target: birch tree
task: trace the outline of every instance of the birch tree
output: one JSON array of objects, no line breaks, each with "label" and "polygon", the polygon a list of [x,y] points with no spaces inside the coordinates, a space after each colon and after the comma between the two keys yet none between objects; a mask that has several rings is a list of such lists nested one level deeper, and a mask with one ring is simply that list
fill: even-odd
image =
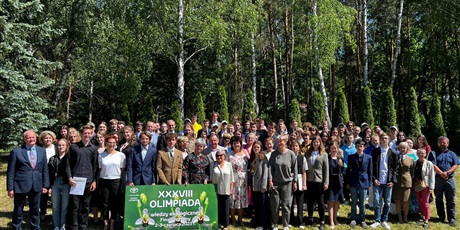
[{"label": "birch tree", "polygon": [[391,80],[390,84],[392,88],[393,87],[395,81],[397,68],[398,56],[400,52],[401,48],[401,34],[402,18],[404,2],[404,0],[400,0],[400,5],[399,9],[398,16],[396,39],[396,45],[394,53],[394,57],[391,69],[392,73],[391,76]]}]

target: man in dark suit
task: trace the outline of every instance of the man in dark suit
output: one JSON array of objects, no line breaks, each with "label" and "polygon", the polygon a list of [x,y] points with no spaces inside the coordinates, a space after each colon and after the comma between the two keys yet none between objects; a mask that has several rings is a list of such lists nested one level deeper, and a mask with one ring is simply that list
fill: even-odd
[{"label": "man in dark suit", "polygon": [[151,140],[151,134],[148,132],[142,132],[140,136],[140,145],[135,146],[132,150],[129,156],[127,171],[127,182],[128,186],[139,185],[156,185],[156,163],[157,155],[156,150],[154,146],[150,144]]},{"label": "man in dark suit", "polygon": [[[179,136],[178,133],[175,132],[176,124],[174,120],[171,119],[167,121],[167,125],[168,129],[167,129],[166,133],[162,134],[158,137],[158,142],[156,147],[158,151],[161,150],[165,150],[167,147],[166,134],[171,133],[173,133],[177,136],[175,137]],[[153,139],[153,135],[152,133],[152,137]]]},{"label": "man in dark suit", "polygon": [[36,145],[36,134],[33,130],[29,130],[24,133],[24,142],[26,143],[19,148],[12,149],[8,163],[7,176],[7,189],[9,198],[14,198],[13,223],[13,229],[22,229],[23,214],[23,210],[26,198],[27,196],[30,210],[30,219],[31,229],[40,229],[40,218],[39,211],[41,194],[47,193],[47,188],[49,188],[49,180],[46,150]]},{"label": "man in dark suit", "polygon": [[[368,155],[364,154],[365,144],[364,140],[360,140],[355,144],[357,151],[357,153],[348,156],[348,164],[346,178],[346,182],[347,186],[351,193],[351,227],[355,227],[359,223],[363,228],[367,228],[367,224],[365,222],[365,208],[364,203],[366,199],[369,187],[371,187],[372,183],[372,157]],[[357,212],[356,207],[357,203],[359,206],[359,216],[357,216]]]},{"label": "man in dark suit", "polygon": [[158,183],[168,185],[172,184],[176,184],[176,183],[180,185],[182,182],[182,175],[183,159],[182,152],[174,148],[176,141],[176,133],[166,133],[165,137],[167,145],[165,149],[158,151],[158,155],[156,167],[159,178]]}]

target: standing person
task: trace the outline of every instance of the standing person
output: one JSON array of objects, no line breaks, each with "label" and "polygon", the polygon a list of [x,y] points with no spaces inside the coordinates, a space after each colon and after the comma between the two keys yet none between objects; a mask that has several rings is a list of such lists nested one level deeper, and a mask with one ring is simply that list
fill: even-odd
[{"label": "standing person", "polygon": [[[46,130],[39,135],[39,141],[42,147],[45,149],[46,153],[47,161],[47,165],[49,162],[50,158],[56,155],[56,148],[54,144],[56,140],[56,136],[52,131]],[[46,193],[41,195],[40,208],[40,209],[41,217],[40,215],[41,222],[45,221],[48,199],[49,199],[49,195],[50,194]]]},{"label": "standing person", "polygon": [[[399,223],[408,223],[407,216],[408,216],[410,195],[412,186],[412,180],[414,169],[413,167],[414,159],[408,156],[407,155],[409,149],[409,145],[405,142],[400,142],[397,148],[400,153],[399,158],[399,162],[400,166],[397,175],[397,180],[394,186],[392,197],[395,201],[396,209],[397,210]],[[401,204],[403,209],[403,214],[401,214]]]},{"label": "standing person", "polygon": [[329,146],[330,153],[329,158],[329,187],[326,194],[328,202],[328,209],[330,224],[330,228],[333,229],[335,228],[335,225],[339,225],[337,218],[337,214],[340,202],[344,199],[342,191],[343,183],[343,178],[342,174],[344,165],[343,158],[343,153],[339,146],[338,142],[332,142]]},{"label": "standing person", "polygon": [[[376,228],[380,225],[386,229],[390,229],[388,222],[388,216],[393,186],[397,181],[397,177],[400,165],[399,163],[399,159],[396,152],[389,147],[389,136],[385,133],[380,134],[380,147],[374,149],[371,154],[373,165],[373,171],[372,175],[374,198],[374,212],[375,222],[371,226],[372,228]],[[381,201],[383,199],[383,209],[381,212]]]},{"label": "standing person", "polygon": [[324,145],[323,145],[319,136],[312,137],[311,145],[307,152],[305,156],[308,164],[307,178],[308,196],[308,202],[307,206],[308,214],[308,220],[307,225],[313,225],[313,206],[316,201],[318,207],[318,211],[320,222],[319,230],[324,230],[325,228],[324,224],[325,218],[324,195],[324,191],[328,190],[329,184],[329,167],[328,156],[324,150]]},{"label": "standing person", "polygon": [[161,138],[157,132],[157,128],[158,129],[156,125],[153,121],[148,121],[146,124],[146,131],[151,134],[150,135],[151,144],[156,150],[160,150],[159,149],[157,145]]},{"label": "standing person", "polygon": [[195,136],[196,139],[198,137],[198,133],[202,128],[202,126],[198,123],[197,119],[198,120],[197,114],[193,114],[192,116],[191,123]]},{"label": "standing person", "polygon": [[136,138],[136,142],[139,143],[140,143],[140,136],[143,131],[143,122],[141,121],[137,121],[135,124],[135,134],[134,134]]},{"label": "standing person", "polygon": [[414,191],[419,183],[421,185],[425,184],[425,188],[421,190],[416,191],[415,194],[419,207],[423,221],[422,225],[424,229],[428,229],[428,222],[430,218],[430,208],[429,199],[431,191],[435,189],[435,175],[434,168],[433,164],[429,161],[425,159],[427,154],[425,150],[422,148],[417,150],[418,160],[414,164],[414,168],[413,183]]},{"label": "standing person", "polygon": [[202,154],[204,147],[206,144],[205,140],[201,138],[198,138],[195,144],[195,151],[187,156],[184,160],[183,169],[183,180],[187,186],[188,183],[193,184],[207,184],[210,179],[209,177],[210,175],[210,162],[208,157]]},{"label": "standing person", "polygon": [[446,212],[444,208],[443,196],[445,195],[446,202],[447,216],[450,226],[455,227],[455,218],[456,214],[455,201],[456,188],[455,179],[455,172],[459,164],[460,164],[457,155],[452,151],[448,149],[449,144],[449,140],[446,136],[442,136],[438,138],[438,150],[431,152],[428,158],[434,165],[434,169],[436,173],[435,182],[435,186],[434,193],[436,197],[436,208],[440,222],[444,222],[446,217]]},{"label": "standing person", "polygon": [[[367,193],[368,189],[372,184],[372,157],[368,155],[364,154],[365,142],[360,140],[356,143],[357,153],[349,156],[346,179],[346,183],[348,188],[350,189],[352,201],[351,204],[351,222],[350,227],[355,227],[358,223],[364,228],[368,227],[365,221],[365,208],[364,203],[367,197]],[[356,208],[359,204],[359,216],[357,216],[357,212]]]},{"label": "standing person", "polygon": [[[257,226],[256,230],[262,230],[269,226],[269,218],[267,218],[269,214],[269,198],[267,190],[268,186],[268,160],[265,156],[264,152],[260,151],[253,153],[257,156],[251,165],[252,180],[253,196],[253,203],[255,211],[254,220],[255,225]],[[253,150],[257,151],[261,146],[261,142],[256,142]]]},{"label": "standing person", "polygon": [[218,203],[218,224],[223,227],[223,230],[228,230],[229,220],[230,200],[230,196],[233,194],[234,178],[233,168],[231,163],[225,160],[226,155],[223,150],[218,150],[216,154],[217,160],[211,163],[210,176],[213,184],[217,184],[216,188]]},{"label": "standing person", "polygon": [[174,147],[176,143],[176,134],[172,132],[165,135],[165,139],[167,144],[166,149],[158,151],[158,156],[157,163],[156,167],[159,179],[159,183],[168,185],[172,184],[176,184],[182,185],[182,173],[183,161],[182,152],[178,150]]},{"label": "standing person", "polygon": [[[93,214],[93,223],[95,224],[99,223],[99,217],[98,212],[99,214],[99,209],[101,209],[101,205],[100,192],[99,188],[96,188],[92,193],[90,203],[91,210]],[[106,149],[105,144],[105,140],[106,136],[105,132],[101,131],[100,131],[96,134],[97,150],[98,154],[102,154]],[[98,184],[98,181],[95,183]]]},{"label": "standing person", "polygon": [[[298,183],[298,190],[293,192],[294,198],[293,204],[296,204],[291,206],[290,221],[294,226],[299,226],[300,229],[304,229],[303,212],[304,194],[307,189],[307,179],[306,172],[308,169],[308,165],[306,161],[306,158],[302,155],[299,142],[296,141],[291,144],[291,149],[295,154],[297,158],[297,170],[298,174],[296,175]],[[295,216],[295,212],[297,212],[297,216]]]},{"label": "standing person", "polygon": [[100,180],[99,178],[102,202],[104,223],[104,230],[109,229],[109,210],[110,212],[110,229],[114,230],[115,219],[117,218],[118,208],[118,198],[119,189],[121,182],[120,180],[123,174],[122,171],[124,171],[126,164],[126,155],[123,153],[115,149],[117,143],[116,138],[112,136],[108,136],[105,141],[107,147],[106,151],[99,155],[99,159],[98,163],[100,171]]},{"label": "standing person", "polygon": [[59,131],[59,137],[57,138],[62,139],[68,139],[69,129],[67,125],[62,125]]},{"label": "standing person", "polygon": [[82,133],[83,135],[81,140],[75,144],[71,144],[69,154],[70,171],[67,175],[71,175],[69,182],[72,187],[76,185],[72,177],[82,177],[86,178],[86,183],[83,195],[70,195],[70,199],[69,201],[70,207],[69,212],[71,221],[69,224],[71,229],[81,229],[85,230],[88,229],[88,223],[91,195],[91,194],[96,188],[96,183],[98,167],[98,156],[97,147],[90,142],[93,131],[90,126],[86,125],[82,127]]},{"label": "standing person", "polygon": [[151,134],[148,132],[142,132],[140,136],[140,144],[132,148],[131,154],[129,154],[129,158],[127,166],[127,186],[142,185],[156,185],[156,169],[157,151],[154,146],[150,144],[151,142]]},{"label": "standing person", "polygon": [[265,139],[265,149],[264,153],[268,161],[269,160],[270,160],[271,155],[274,150],[274,139],[270,137],[269,137]]},{"label": "standing person", "polygon": [[66,221],[69,198],[69,194],[70,188],[68,180],[69,176],[67,173],[70,169],[68,163],[68,152],[70,144],[66,139],[60,139],[57,144],[57,154],[50,158],[48,165],[49,169],[49,176],[51,188],[49,189],[49,193],[52,197],[53,222],[54,226],[54,230],[65,230]]},{"label": "standing person", "polygon": [[[350,133],[345,135],[345,143],[341,148],[343,152],[344,156],[343,154],[345,164],[348,165],[348,157],[351,155],[355,154],[357,150],[356,149],[354,142],[354,138],[353,134]],[[343,189],[344,196],[345,200],[345,204],[348,204],[350,199],[350,193],[349,189],[345,186]],[[346,174],[346,172],[343,173]]]},{"label": "standing person", "polygon": [[424,148],[427,154],[426,158],[427,156],[428,158],[428,154],[430,154],[432,150],[426,138],[422,133],[417,139],[417,149]]},{"label": "standing person", "polygon": [[231,138],[232,149],[233,153],[230,157],[230,161],[232,164],[234,175],[234,190],[231,196],[230,212],[232,225],[236,226],[235,212],[238,211],[238,224],[243,227],[243,220],[242,222],[243,214],[243,210],[248,207],[248,180],[247,176],[249,161],[249,155],[245,149],[242,149],[242,142],[241,137],[235,136]]},{"label": "standing person", "polygon": [[282,222],[284,230],[288,229],[292,198],[292,191],[297,191],[297,179],[296,175],[298,174],[297,169],[297,159],[294,153],[290,150],[287,147],[288,136],[284,134],[277,137],[278,149],[273,152],[270,158],[269,165],[269,185],[271,192],[270,203],[272,222],[274,226],[274,230],[278,230],[279,216],[279,209],[281,204],[282,214]]},{"label": "standing person", "polygon": [[22,229],[23,214],[23,209],[26,202],[26,198],[28,199],[30,214],[30,221],[31,229],[40,229],[40,215],[39,211],[40,203],[40,195],[47,193],[49,186],[49,179],[46,150],[36,145],[36,133],[32,130],[27,130],[23,136],[24,144],[20,148],[16,148],[11,151],[7,170],[7,186],[8,196],[14,199],[13,222],[12,220],[13,229]]},{"label": "standing person", "polygon": [[209,138],[210,142],[210,146],[208,147],[203,150],[203,154],[208,156],[209,157],[211,161],[216,161],[216,159],[215,154],[218,152],[216,151],[223,150],[225,153],[227,149],[219,145],[219,139],[217,135],[218,134],[211,134]]}]

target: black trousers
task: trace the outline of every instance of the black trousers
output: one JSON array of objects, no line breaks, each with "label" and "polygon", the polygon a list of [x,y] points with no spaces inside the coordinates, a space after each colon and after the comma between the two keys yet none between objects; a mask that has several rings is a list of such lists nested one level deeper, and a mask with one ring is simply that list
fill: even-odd
[{"label": "black trousers", "polygon": [[260,226],[265,228],[270,227],[271,223],[270,218],[270,201],[269,192],[267,191],[264,193],[256,191],[253,191],[253,202],[255,210],[254,223],[256,227],[260,227]]},{"label": "black trousers", "polygon": [[49,197],[48,194],[41,194],[40,209],[40,214],[42,215],[46,215],[47,207],[47,202]]},{"label": "black trousers", "polygon": [[218,201],[218,224],[224,226],[222,227],[227,228],[229,224],[229,220],[230,200],[230,196],[228,195],[219,195],[218,193],[217,197]]},{"label": "black trousers", "polygon": [[28,198],[30,213],[30,224],[32,230],[40,229],[40,216],[39,211],[41,195],[41,191],[36,193],[33,188],[27,193],[15,193],[14,196],[13,224],[13,229],[22,229],[23,213],[24,205],[27,198]]},{"label": "black trousers", "polygon": [[315,201],[317,202],[318,208],[319,219],[323,222],[325,219],[324,195],[324,194],[322,182],[313,182],[307,181],[308,193],[308,202],[307,204],[308,216],[311,221],[313,218],[313,209]]},{"label": "black trousers", "polygon": [[304,191],[297,191],[293,193],[293,195],[295,199],[295,203],[297,206],[297,216],[294,215],[294,205],[291,206],[290,222],[294,225],[297,226],[304,225],[303,219],[303,215],[304,215],[303,211]]},{"label": "black trousers", "polygon": [[88,223],[90,208],[91,193],[90,190],[91,183],[86,183],[84,194],[80,196],[78,195],[70,195],[69,206],[68,212],[70,216],[70,220],[69,225],[70,225],[70,229],[75,230],[81,229],[82,230],[88,230]]},{"label": "black trousers", "polygon": [[120,184],[120,179],[101,179],[103,178],[99,179],[100,189],[102,201],[102,208],[103,208],[102,212],[104,220],[108,220],[109,218],[109,210],[110,212],[110,219],[116,219],[118,211],[118,205],[120,201],[116,199],[120,198],[118,196]]}]

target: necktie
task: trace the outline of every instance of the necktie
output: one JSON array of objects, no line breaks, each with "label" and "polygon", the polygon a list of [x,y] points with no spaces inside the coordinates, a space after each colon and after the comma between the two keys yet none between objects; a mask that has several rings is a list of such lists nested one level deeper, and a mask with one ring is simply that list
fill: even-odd
[{"label": "necktie", "polygon": [[36,161],[35,156],[33,151],[34,151],[31,147],[30,152],[30,161],[32,168],[35,168],[36,164]]},{"label": "necktie", "polygon": [[174,162],[174,154],[173,150],[170,150],[170,156],[171,164],[175,163]]}]

